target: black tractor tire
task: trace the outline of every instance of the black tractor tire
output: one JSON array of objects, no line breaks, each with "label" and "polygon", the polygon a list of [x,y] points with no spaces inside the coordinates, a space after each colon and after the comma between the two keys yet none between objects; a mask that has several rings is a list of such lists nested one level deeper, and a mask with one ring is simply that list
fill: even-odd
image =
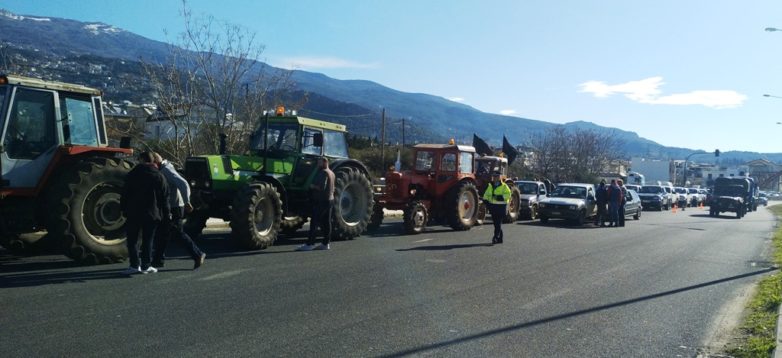
[{"label": "black tractor tire", "polygon": [[273,185],[266,183],[251,183],[238,192],[233,202],[230,226],[232,230],[232,238],[240,248],[248,250],[256,250],[265,249],[273,244],[280,230],[282,219],[282,202],[279,194]]},{"label": "black tractor tire", "polygon": [[478,211],[476,214],[476,220],[475,225],[481,225],[485,224],[488,210],[487,206],[484,201],[480,201],[479,204]]},{"label": "black tractor tire", "polygon": [[284,216],[281,223],[280,228],[283,234],[290,236],[293,236],[298,230],[302,228],[307,221],[307,218],[295,215],[291,216]]},{"label": "black tractor tire", "polygon": [[384,218],[384,214],[383,207],[379,203],[375,202],[373,206],[373,209],[371,217],[366,229],[367,232],[372,232],[378,229],[381,225]]},{"label": "black tractor tire", "polygon": [[204,229],[209,218],[208,214],[204,212],[195,211],[189,214],[188,214],[184,222],[183,227],[184,232],[192,239],[194,240],[198,239],[201,235]]},{"label": "black tractor tire", "polygon": [[427,209],[423,202],[419,201],[412,201],[404,211],[403,220],[404,229],[407,234],[419,234],[424,231],[429,218]]},{"label": "black tractor tire", "polygon": [[361,235],[366,229],[371,219],[373,213],[374,201],[372,187],[370,180],[364,173],[354,168],[340,168],[336,170],[335,195],[335,201],[332,213],[332,238],[338,240],[351,240]]},{"label": "black tractor tire", "polygon": [[126,242],[125,218],[121,212],[120,199],[126,177],[131,168],[131,164],[125,160],[119,159],[96,157],[83,160],[60,174],[60,178],[49,190],[49,209],[51,213],[47,219],[48,235],[62,247],[65,255],[83,264],[103,264],[121,262],[128,257]]},{"label": "black tractor tire", "polygon": [[469,181],[461,181],[454,187],[450,189],[446,196],[445,207],[448,222],[451,228],[458,231],[465,231],[469,230],[475,225],[479,204],[479,197],[478,192],[474,184]]},{"label": "black tractor tire", "polygon": [[507,205],[507,211],[503,223],[512,223],[516,222],[519,218],[520,198],[521,193],[516,185],[510,185],[511,193],[510,201]]}]

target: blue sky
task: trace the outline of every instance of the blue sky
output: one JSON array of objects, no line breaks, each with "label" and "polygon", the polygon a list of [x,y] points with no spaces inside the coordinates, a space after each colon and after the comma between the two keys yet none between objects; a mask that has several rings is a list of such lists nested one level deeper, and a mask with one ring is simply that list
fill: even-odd
[{"label": "blue sky", "polygon": [[[782,98],[763,97],[763,93],[782,96],[782,32],[766,32],[765,27],[782,27],[782,2],[778,1],[557,1],[431,1],[287,0],[235,1],[193,0],[188,3],[195,15],[207,14],[252,30],[266,47],[265,58],[272,65],[320,72],[339,79],[368,79],[401,91],[434,94],[470,105],[482,111],[560,123],[582,120],[632,131],[664,145],[707,150],[740,150],[782,153]],[[102,1],[98,0],[60,1],[0,0],[0,7],[21,14],[104,22],[164,42],[182,30],[179,0]]]}]

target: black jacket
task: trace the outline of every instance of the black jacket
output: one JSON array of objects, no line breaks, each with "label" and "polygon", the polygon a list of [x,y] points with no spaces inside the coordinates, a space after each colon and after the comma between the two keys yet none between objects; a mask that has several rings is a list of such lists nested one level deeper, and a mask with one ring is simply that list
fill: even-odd
[{"label": "black jacket", "polygon": [[155,168],[147,164],[138,164],[126,176],[124,188],[121,200],[121,208],[126,217],[131,220],[147,220],[160,221],[164,218],[168,218],[170,214],[170,209],[168,187],[165,179],[161,173]]}]

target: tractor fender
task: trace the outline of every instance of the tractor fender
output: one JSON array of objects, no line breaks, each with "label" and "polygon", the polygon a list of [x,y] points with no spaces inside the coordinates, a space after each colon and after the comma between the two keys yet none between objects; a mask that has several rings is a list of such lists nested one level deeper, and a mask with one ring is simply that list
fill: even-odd
[{"label": "tractor fender", "polygon": [[357,160],[353,159],[345,158],[339,159],[333,159],[329,165],[331,170],[335,171],[342,167],[349,167],[354,168],[358,170],[367,177],[371,181],[371,176],[366,166],[361,162]]}]

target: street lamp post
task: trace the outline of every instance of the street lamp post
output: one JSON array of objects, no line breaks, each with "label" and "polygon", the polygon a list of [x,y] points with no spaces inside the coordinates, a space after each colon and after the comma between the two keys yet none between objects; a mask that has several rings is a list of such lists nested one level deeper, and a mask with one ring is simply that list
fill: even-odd
[{"label": "street lamp post", "polygon": [[782,29],[771,27],[767,27],[766,26],[765,31],[770,32],[782,31]]},{"label": "street lamp post", "polygon": [[[686,187],[687,177],[687,163],[688,159],[694,155],[701,154],[707,154],[709,153],[703,151],[699,151],[697,152],[692,153],[686,157],[684,162],[683,169],[684,173],[683,174],[683,187]],[[715,150],[715,156],[719,156],[719,150]]]}]

